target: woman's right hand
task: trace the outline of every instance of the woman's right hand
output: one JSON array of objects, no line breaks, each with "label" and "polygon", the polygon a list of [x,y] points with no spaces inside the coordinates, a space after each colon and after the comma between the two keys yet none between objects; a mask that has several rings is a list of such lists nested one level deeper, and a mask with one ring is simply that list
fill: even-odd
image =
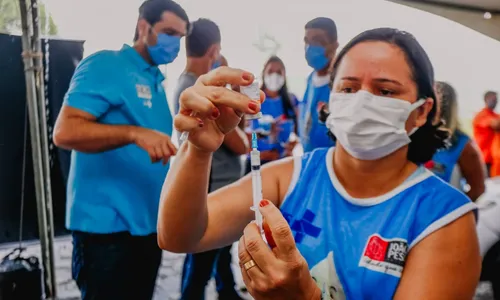
[{"label": "woman's right hand", "polygon": [[238,126],[244,113],[254,114],[260,111],[261,102],[265,97],[261,90],[260,100],[253,100],[242,94],[231,90],[224,87],[228,84],[239,86],[245,86],[249,85],[253,82],[254,77],[251,73],[238,69],[226,67],[220,67],[204,75],[200,76],[195,85],[185,90],[180,97],[180,109],[174,120],[174,126],[180,132],[189,132],[189,142],[200,150],[208,152],[214,152],[220,147],[226,134]]}]

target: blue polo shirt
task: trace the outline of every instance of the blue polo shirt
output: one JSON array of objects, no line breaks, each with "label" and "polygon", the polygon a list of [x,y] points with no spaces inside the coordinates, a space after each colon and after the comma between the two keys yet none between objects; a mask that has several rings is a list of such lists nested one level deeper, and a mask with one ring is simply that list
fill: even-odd
[{"label": "blue polo shirt", "polygon": [[[147,152],[135,145],[128,145],[117,149],[98,153],[86,153],[72,151],[67,193],[66,225],[67,229],[93,233],[110,233],[127,231],[134,235],[147,235],[156,232],[157,215],[161,189],[169,167],[158,163],[152,164]],[[133,125],[152,129],[171,135],[172,131],[172,117],[162,83],[164,78],[158,68],[150,65],[130,46],[124,45],[120,51],[101,51],[83,60],[75,71],[65,98],[65,105],[82,110],[95,116],[98,123],[114,125]]]}]

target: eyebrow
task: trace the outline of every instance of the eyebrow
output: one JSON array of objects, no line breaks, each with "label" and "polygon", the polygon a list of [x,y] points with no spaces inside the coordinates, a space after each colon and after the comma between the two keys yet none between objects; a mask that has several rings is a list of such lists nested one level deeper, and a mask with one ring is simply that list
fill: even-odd
[{"label": "eyebrow", "polygon": [[[376,78],[372,80],[377,82],[384,83],[392,83],[401,86],[403,86],[403,84],[396,80],[385,78]],[[346,76],[348,77],[343,77],[342,80],[353,81],[361,81],[359,78],[350,76]]]}]

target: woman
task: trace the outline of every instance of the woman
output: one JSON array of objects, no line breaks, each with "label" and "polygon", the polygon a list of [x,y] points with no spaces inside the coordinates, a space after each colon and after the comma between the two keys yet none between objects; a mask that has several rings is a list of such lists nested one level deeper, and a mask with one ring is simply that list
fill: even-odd
[{"label": "woman", "polygon": [[[474,201],[485,192],[485,167],[482,162],[481,155],[473,142],[461,129],[458,120],[458,106],[455,89],[445,82],[437,82],[435,85],[437,97],[437,107],[436,122],[442,120],[451,134],[450,147],[437,152],[433,157],[433,159],[424,165],[430,169],[440,178],[467,193],[470,199]],[[461,183],[462,178],[466,180],[466,184]]]},{"label": "woman", "polygon": [[[259,137],[258,144],[261,154],[261,158],[262,164],[287,156],[291,155],[296,142],[290,140],[291,133],[296,131],[296,125],[297,123],[295,110],[293,105],[296,101],[296,97],[289,93],[286,82],[286,70],[283,62],[278,56],[271,56],[265,64],[262,74],[263,81],[261,89],[266,96],[266,100],[262,103],[261,110],[263,117],[248,124],[249,129],[259,132]],[[248,158],[247,163],[246,173],[250,173],[250,161]]]},{"label": "woman", "polygon": [[217,87],[227,82],[238,85],[248,85],[254,80],[250,73],[241,70],[220,68],[204,76],[180,98],[183,111],[196,111],[198,117],[182,114],[176,116],[175,125],[180,131],[190,131],[189,141],[180,149],[166,179],[162,195],[158,225],[158,238],[160,247],[176,252],[196,252],[228,245],[239,238],[239,257],[243,278],[251,294],[257,299],[472,299],[479,276],[480,260],[473,214],[475,206],[467,197],[418,165],[428,161],[437,149],[443,147],[448,134],[432,124],[435,115],[432,66],[426,53],[412,35],[393,29],[383,28],[366,31],[354,38],[339,54],[334,65],[333,87],[327,124],[337,139],[336,148],[314,150],[300,158],[287,158],[266,165],[262,170],[263,197],[259,209],[267,223],[264,227],[269,246],[262,240],[260,232],[253,221],[251,176],[206,196],[211,153],[219,147],[225,134],[237,125],[243,112],[253,114],[259,111],[260,104],[243,95]]}]

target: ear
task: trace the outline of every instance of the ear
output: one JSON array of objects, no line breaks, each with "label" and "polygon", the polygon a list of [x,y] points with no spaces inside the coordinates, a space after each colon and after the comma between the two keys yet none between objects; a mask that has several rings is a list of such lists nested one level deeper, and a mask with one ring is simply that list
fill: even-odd
[{"label": "ear", "polygon": [[333,61],[336,55],[336,51],[337,51],[339,45],[338,41],[336,41],[332,43],[328,46],[328,52],[329,58]]},{"label": "ear", "polygon": [[138,36],[138,40],[142,42],[144,42],[144,39],[148,37],[150,28],[151,27],[148,22],[144,19],[139,19],[137,24]]},{"label": "ear", "polygon": [[424,104],[418,108],[418,115],[416,119],[416,123],[415,125],[416,127],[420,127],[424,125],[427,121],[428,114],[430,113],[434,105],[434,99],[430,98],[427,98]]},{"label": "ear", "polygon": [[206,54],[208,57],[214,59],[214,60],[218,58],[219,54],[218,47],[219,46],[215,44],[210,46]]}]

